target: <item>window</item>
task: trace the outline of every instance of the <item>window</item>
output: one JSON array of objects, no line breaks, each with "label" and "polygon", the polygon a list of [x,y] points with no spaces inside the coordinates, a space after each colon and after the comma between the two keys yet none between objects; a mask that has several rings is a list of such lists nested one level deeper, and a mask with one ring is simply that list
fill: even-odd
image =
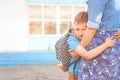
[{"label": "window", "polygon": [[71,6],[66,6],[62,5],[61,7],[60,5],[60,19],[71,19],[72,18],[71,14],[72,16],[72,11]]},{"label": "window", "polygon": [[83,11],[87,9],[86,8],[85,6],[73,6],[74,10],[73,9],[74,15],[73,13],[74,17],[79,11]]},{"label": "window", "polygon": [[42,14],[40,13],[42,13],[41,9],[41,5],[29,5],[29,18],[38,19],[42,18]]},{"label": "window", "polygon": [[60,34],[62,34],[69,30],[69,29],[72,25],[72,22],[70,21],[61,21],[60,26]]},{"label": "window", "polygon": [[74,17],[78,11],[85,10],[86,10],[86,6],[84,5],[64,5],[56,4],[58,5],[52,4],[36,4],[38,3],[34,4],[36,3],[32,4],[32,3],[28,5],[29,7],[29,34],[32,35],[51,35],[62,34],[66,32],[72,25]]},{"label": "window", "polygon": [[56,19],[56,6],[54,5],[44,5],[44,18],[47,19]]},{"label": "window", "polygon": [[42,26],[40,21],[31,21],[29,25],[30,26],[29,31],[30,34],[37,34],[38,35],[42,33]]},{"label": "window", "polygon": [[45,34],[56,34],[56,22],[54,21],[45,21],[44,28]]}]

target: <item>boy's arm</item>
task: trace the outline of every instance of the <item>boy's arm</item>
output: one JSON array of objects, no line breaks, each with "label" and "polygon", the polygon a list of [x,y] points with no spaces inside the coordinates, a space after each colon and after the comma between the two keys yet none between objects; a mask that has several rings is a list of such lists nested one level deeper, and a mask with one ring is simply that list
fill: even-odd
[{"label": "boy's arm", "polygon": [[76,47],[78,48],[75,49],[75,52],[79,54],[79,55],[87,60],[91,60],[99,55],[106,49],[115,45],[115,40],[114,40],[107,42],[107,41],[102,44],[99,46],[89,51],[88,51],[80,45]]},{"label": "boy's arm", "polygon": [[[85,49],[91,41],[97,31],[97,29],[91,28],[87,28],[84,33],[84,35],[81,41],[80,46],[83,46]],[[72,57],[73,57],[77,58],[81,56],[80,55],[76,54],[80,52],[79,49],[77,53],[75,52],[76,53],[71,53]],[[88,34],[89,34],[89,35],[88,36]]]}]

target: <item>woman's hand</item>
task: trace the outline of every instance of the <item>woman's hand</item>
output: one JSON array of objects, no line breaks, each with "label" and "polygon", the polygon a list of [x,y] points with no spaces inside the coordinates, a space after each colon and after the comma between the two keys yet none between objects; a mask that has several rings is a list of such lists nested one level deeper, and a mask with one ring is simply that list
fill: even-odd
[{"label": "woman's hand", "polygon": [[114,36],[120,40],[120,30],[117,30],[119,31],[115,32]]}]

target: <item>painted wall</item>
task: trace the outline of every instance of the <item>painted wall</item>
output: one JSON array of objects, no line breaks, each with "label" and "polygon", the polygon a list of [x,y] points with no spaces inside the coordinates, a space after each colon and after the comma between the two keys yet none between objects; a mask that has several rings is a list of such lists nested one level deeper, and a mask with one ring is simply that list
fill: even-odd
[{"label": "painted wall", "polygon": [[[39,2],[46,3],[57,3],[62,4],[66,3],[71,4],[78,4],[79,0],[69,0],[71,1],[66,0],[62,1],[64,0],[1,0],[0,3],[0,66],[21,65],[39,64],[48,64],[54,63],[52,64],[58,63],[55,56],[56,56],[55,52],[53,51],[54,49],[54,45],[56,41],[60,36],[61,35],[52,35],[46,36],[46,35],[35,37],[33,37],[29,36],[29,31],[28,33],[29,28],[28,17],[28,11],[26,1],[29,2],[35,1],[35,3],[41,1]],[[51,50],[48,52],[38,52],[35,50]],[[29,52],[29,50],[33,51],[35,52]],[[80,0],[83,1],[85,0]]]},{"label": "painted wall", "polygon": [[27,46],[28,27],[27,12],[26,1],[24,0],[1,0],[0,3],[0,52],[3,51],[26,51],[27,49],[28,44]]},{"label": "painted wall", "polygon": [[56,42],[59,38],[61,35],[47,35],[49,36],[45,36],[33,37],[28,37],[28,49],[31,51],[54,51],[55,50],[55,46],[54,48]]},{"label": "painted wall", "polygon": [[52,51],[54,50],[54,46],[56,41],[60,36],[61,35],[55,35],[41,36],[35,37],[29,36],[29,31],[28,33],[29,29],[28,16],[28,8],[27,3],[43,3],[60,4],[85,4],[86,0],[69,0],[71,1],[66,0],[62,1],[64,0],[1,0],[0,3],[0,52],[18,51],[33,51],[40,50],[40,51],[44,50],[48,50]]},{"label": "painted wall", "polygon": [[55,52],[0,52],[0,66],[17,66],[28,65],[32,65],[47,64],[56,64],[60,62],[56,59],[55,55],[56,56]]}]

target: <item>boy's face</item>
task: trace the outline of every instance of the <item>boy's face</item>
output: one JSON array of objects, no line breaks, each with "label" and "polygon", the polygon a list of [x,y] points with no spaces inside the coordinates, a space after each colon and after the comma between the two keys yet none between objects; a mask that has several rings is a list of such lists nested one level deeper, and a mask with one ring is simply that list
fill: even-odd
[{"label": "boy's face", "polygon": [[77,37],[77,38],[81,40],[83,36],[84,32],[86,29],[86,23],[78,23],[80,24],[75,23],[74,30]]}]

